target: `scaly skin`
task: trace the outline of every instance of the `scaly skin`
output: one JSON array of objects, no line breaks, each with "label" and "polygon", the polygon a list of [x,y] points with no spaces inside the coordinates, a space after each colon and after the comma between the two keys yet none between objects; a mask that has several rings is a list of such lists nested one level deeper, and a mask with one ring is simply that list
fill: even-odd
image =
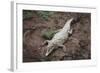
[{"label": "scaly skin", "polygon": [[48,44],[46,50],[47,48],[46,54],[44,55],[48,56],[53,50],[54,49],[60,47],[62,47],[64,52],[66,51],[66,47],[63,45],[66,40],[67,40],[69,33],[72,34],[72,29],[70,27],[71,21],[72,23],[73,18],[72,18],[68,20],[64,26],[59,32],[55,34],[53,38],[50,40],[46,40],[45,43],[47,42]]}]

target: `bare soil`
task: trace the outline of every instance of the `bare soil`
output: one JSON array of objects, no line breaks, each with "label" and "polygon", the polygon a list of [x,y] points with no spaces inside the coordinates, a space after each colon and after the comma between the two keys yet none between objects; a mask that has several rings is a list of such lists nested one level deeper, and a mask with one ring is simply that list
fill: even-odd
[{"label": "bare soil", "polygon": [[[23,19],[23,62],[34,62],[49,61],[53,61],[70,60],[82,60],[91,59],[91,14],[89,13],[82,13],[66,12],[56,12],[47,19],[49,20],[44,20],[44,19],[37,15],[35,11],[33,11],[33,15],[32,18],[27,19]],[[72,18],[73,16],[74,20],[71,25],[71,27],[73,30],[73,32],[71,36],[70,34],[68,39],[64,44],[66,47],[66,52],[62,52],[64,51],[61,49],[57,49],[52,52],[49,56],[45,57],[45,51],[46,45],[41,47],[42,43],[47,39],[44,39],[41,35],[42,31],[49,29],[61,29],[64,25],[67,20],[71,18]],[[42,49],[39,49],[40,48]]]}]

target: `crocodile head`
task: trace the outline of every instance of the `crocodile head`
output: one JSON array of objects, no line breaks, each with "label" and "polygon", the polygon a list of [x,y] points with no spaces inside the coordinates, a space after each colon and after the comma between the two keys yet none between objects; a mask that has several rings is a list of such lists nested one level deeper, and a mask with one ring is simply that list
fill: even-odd
[{"label": "crocodile head", "polygon": [[55,46],[54,44],[50,43],[49,42],[46,48],[46,52],[45,56],[47,56],[54,50]]}]

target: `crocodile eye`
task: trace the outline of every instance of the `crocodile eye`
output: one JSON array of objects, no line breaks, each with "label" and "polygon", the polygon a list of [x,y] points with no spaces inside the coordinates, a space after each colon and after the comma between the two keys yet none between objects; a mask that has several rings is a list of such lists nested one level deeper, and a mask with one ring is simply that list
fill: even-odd
[{"label": "crocodile eye", "polygon": [[47,41],[45,45],[48,45],[48,43]]}]

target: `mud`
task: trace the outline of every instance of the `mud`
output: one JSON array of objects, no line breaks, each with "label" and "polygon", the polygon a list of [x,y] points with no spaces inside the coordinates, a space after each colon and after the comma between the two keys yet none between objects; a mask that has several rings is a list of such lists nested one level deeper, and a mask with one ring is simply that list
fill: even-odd
[{"label": "mud", "polygon": [[[33,11],[33,13],[32,17],[27,19],[23,19],[23,62],[33,62],[50,61],[58,61],[67,60],[65,61],[70,60],[82,60],[91,59],[91,14],[89,13],[82,13],[66,12],[53,12],[55,13],[48,17],[48,20],[45,20],[42,18],[37,14],[36,15],[36,11]],[[70,34],[68,39],[64,44],[66,47],[66,52],[63,52],[63,50],[61,48],[57,49],[54,50],[50,55],[46,57],[45,54],[46,48],[46,44],[45,46],[41,46],[42,44],[46,39],[44,39],[41,35],[42,31],[49,29],[56,29],[54,30],[60,29],[62,28],[67,20],[71,18],[74,18],[74,20],[71,25],[72,30],[73,28],[73,33],[71,35]],[[40,48],[42,49],[39,49]]]}]

